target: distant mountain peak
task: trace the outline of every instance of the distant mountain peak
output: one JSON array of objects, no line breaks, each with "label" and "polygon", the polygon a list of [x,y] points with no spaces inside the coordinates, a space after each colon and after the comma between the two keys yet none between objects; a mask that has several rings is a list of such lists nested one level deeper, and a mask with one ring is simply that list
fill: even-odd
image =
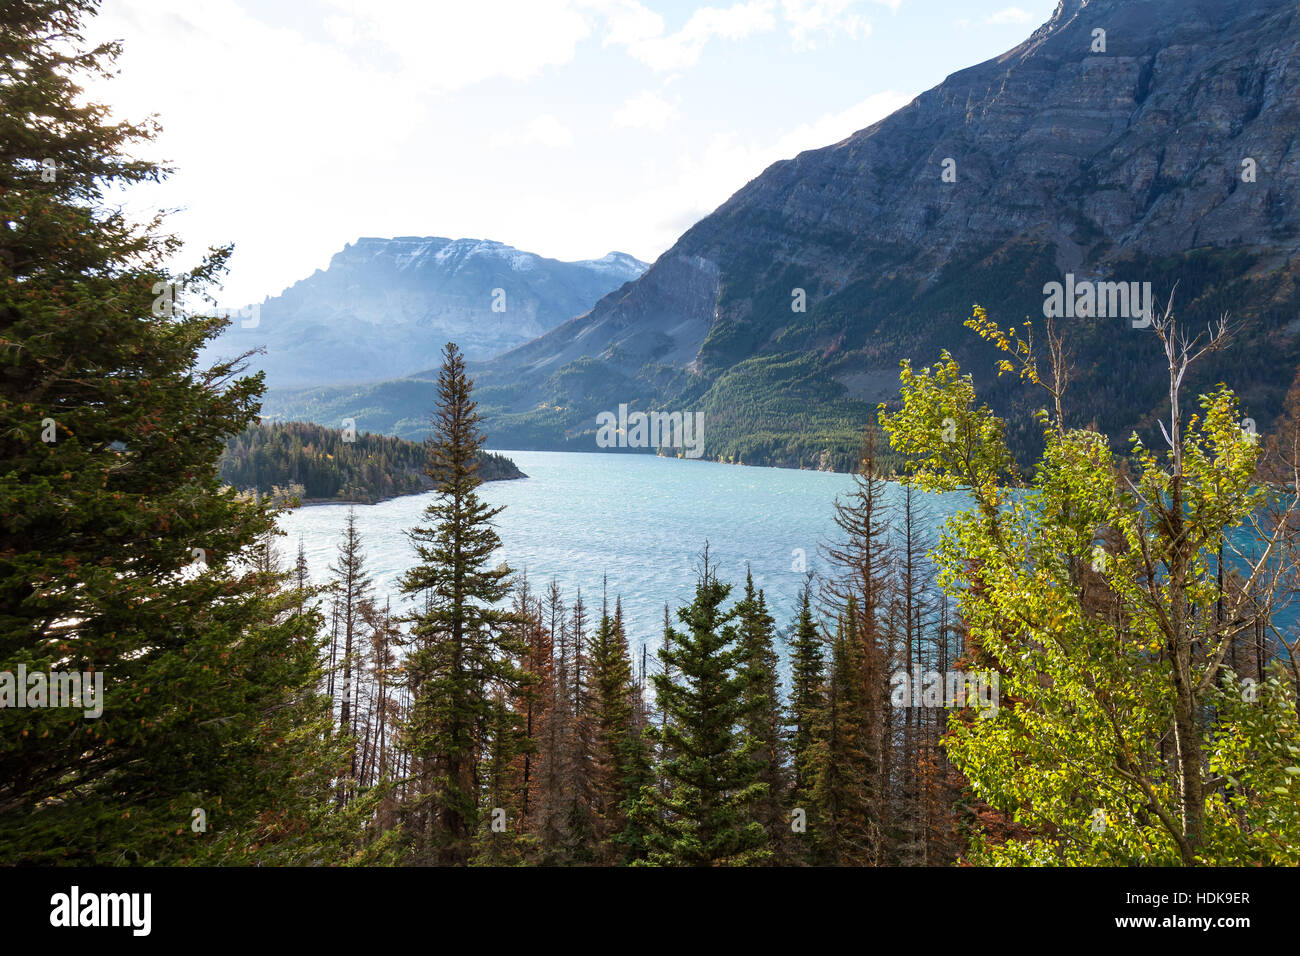
[{"label": "distant mountain peak", "polygon": [[394,238],[362,237],[350,244],[332,258],[331,263],[352,257],[391,257],[404,269],[428,261],[448,263],[453,269],[473,259],[487,259],[499,261],[518,271],[533,270],[543,263],[577,266],[623,273],[626,280],[638,276],[650,265],[626,253],[613,251],[597,259],[567,261],[552,259],[491,239],[403,236]]},{"label": "distant mountain peak", "polygon": [[[595,449],[596,415],[621,405],[705,413],[704,457],[816,468],[827,450],[841,466],[851,464],[878,403],[897,400],[900,359],[928,365],[946,349],[975,376],[981,397],[1011,422],[1007,441],[1031,455],[1042,431],[1031,417],[1042,397],[1010,375],[997,378],[987,345],[964,326],[977,302],[1000,325],[1044,318],[1046,290],[1071,275],[1110,285],[1149,285],[1158,304],[1172,298],[1183,329],[1199,329],[1228,312],[1239,327],[1230,349],[1205,357],[1188,388],[1207,389],[1222,380],[1239,391],[1243,413],[1267,430],[1300,362],[1300,114],[1300,13],[1294,0],[1064,0],[1047,22],[1001,56],[959,70],[885,119],[832,145],[775,163],[689,229],[635,281],[612,288],[594,307],[533,340],[470,369],[484,400],[486,429],[499,447]],[[1073,422],[1115,436],[1150,433],[1162,404],[1157,344],[1124,314],[1061,323],[1077,361],[1065,405]],[[367,427],[415,432],[424,383],[407,380],[313,396],[281,412],[367,416]]]},{"label": "distant mountain peak", "polygon": [[332,256],[329,265],[263,302],[257,326],[248,329],[235,322],[205,353],[211,356],[227,356],[258,347],[266,352],[252,359],[249,367],[266,371],[269,386],[283,388],[362,382],[411,374],[436,365],[443,344],[455,340],[470,359],[483,359],[520,345],[590,308],[599,298],[642,274],[648,265],[623,253],[611,253],[598,260],[564,262],[519,249],[497,240],[432,236],[360,237]]},{"label": "distant mountain peak", "polygon": [[598,259],[590,260],[583,260],[582,263],[591,267],[620,272],[631,278],[637,277],[649,268],[649,264],[642,261],[626,253],[615,251],[610,251]]},{"label": "distant mountain peak", "polygon": [[[593,427],[595,412],[623,401],[668,404],[687,398],[717,409],[712,434],[738,448],[757,434],[815,430],[789,411],[764,418],[753,405],[787,374],[825,401],[843,394],[860,403],[864,423],[874,404],[896,396],[898,360],[932,361],[942,347],[974,358],[971,335],[962,325],[976,301],[1004,322],[1043,313],[1043,285],[1068,273],[1153,283],[1162,302],[1178,283],[1177,303],[1190,323],[1209,321],[1225,310],[1252,320],[1238,349],[1263,348],[1281,372],[1238,384],[1254,392],[1263,416],[1275,410],[1300,356],[1300,335],[1281,335],[1300,303],[1287,298],[1300,264],[1300,64],[1300,15],[1293,0],[1062,0],[1049,20],[1003,55],[959,70],[888,117],[836,143],[775,163],[692,227],[635,282],[541,338],[483,364],[477,380],[511,396],[508,441],[522,441],[556,427],[571,442]],[[1109,360],[1082,371],[1074,392],[1105,429],[1126,434],[1149,410],[1135,388],[1114,378],[1135,369],[1148,342],[1117,324],[1095,348]],[[1086,394],[1126,396],[1094,409]],[[566,421],[535,410],[566,408]],[[818,407],[793,405],[799,416]]]}]

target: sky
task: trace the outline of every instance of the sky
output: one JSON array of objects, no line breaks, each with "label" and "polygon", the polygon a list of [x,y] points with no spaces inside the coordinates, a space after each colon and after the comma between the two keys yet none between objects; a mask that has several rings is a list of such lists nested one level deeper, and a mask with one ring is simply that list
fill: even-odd
[{"label": "sky", "polygon": [[140,216],[156,208],[175,209],[167,227],[187,241],[177,266],[193,265],[209,246],[233,243],[235,249],[219,300],[228,307],[257,302],[328,265],[331,256],[361,236],[436,236],[492,239],[559,260],[597,258],[614,249],[652,262],[686,230],[775,161],[840,140],[882,118],[952,73],[1015,47],[1052,14],[1054,0],[724,0],[719,4],[607,0],[105,0],[86,37],[124,43],[117,74],[87,86],[87,96],[132,121],[156,113],[164,132],[133,151],[176,170],[163,184],[138,186],[112,200]]}]

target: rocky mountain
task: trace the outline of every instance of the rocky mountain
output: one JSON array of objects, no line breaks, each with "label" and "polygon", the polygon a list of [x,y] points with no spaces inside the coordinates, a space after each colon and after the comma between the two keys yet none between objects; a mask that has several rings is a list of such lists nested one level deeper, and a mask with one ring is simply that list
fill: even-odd
[{"label": "rocky mountain", "polygon": [[[1049,283],[1146,282],[1159,304],[1172,296],[1181,321],[1193,329],[1227,312],[1243,326],[1233,348],[1201,366],[1192,387],[1227,380],[1262,428],[1272,419],[1300,361],[1300,142],[1300,12],[1291,0],[1062,0],[1052,18],[1012,51],[957,73],[887,118],[841,142],[776,163],[689,231],[637,281],[613,291],[589,311],[474,369],[493,447],[595,448],[596,414],[619,406],[705,411],[705,457],[787,465],[846,464],[876,404],[896,396],[898,361],[933,362],[946,347],[973,373],[990,403],[1017,422],[1011,440],[1025,448],[1036,442],[1039,395],[1016,382],[992,380],[989,349],[963,325],[977,302],[1004,325],[1042,317]],[[1131,316],[1097,312],[1063,320],[1078,370],[1066,402],[1075,418],[1120,437],[1151,424],[1161,401],[1161,364],[1153,334],[1134,327]],[[401,427],[409,382],[293,399],[330,415],[368,408],[367,428]]]},{"label": "rocky mountain", "polygon": [[244,310],[209,351],[215,356],[262,346],[267,353],[254,359],[251,367],[263,369],[272,388],[368,381],[411,374],[436,364],[443,344],[455,340],[469,358],[485,359],[529,341],[577,314],[587,312],[600,297],[643,274],[647,264],[617,251],[595,260],[562,263],[489,240],[400,237],[391,239],[362,238],[333,256],[329,266],[263,302],[256,311]]}]

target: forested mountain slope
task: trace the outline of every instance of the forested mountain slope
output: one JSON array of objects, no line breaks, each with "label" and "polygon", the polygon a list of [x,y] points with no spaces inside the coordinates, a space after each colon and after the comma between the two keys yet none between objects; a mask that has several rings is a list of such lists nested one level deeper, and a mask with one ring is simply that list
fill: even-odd
[{"label": "forested mountain slope", "polygon": [[[597,412],[619,406],[705,411],[705,458],[810,466],[826,453],[845,466],[876,403],[894,398],[900,359],[929,363],[946,347],[980,378],[993,366],[987,347],[963,325],[978,302],[1002,325],[1043,318],[1048,283],[1147,282],[1157,305],[1173,299],[1185,329],[1228,313],[1243,326],[1232,348],[1199,366],[1193,388],[1228,380],[1262,429],[1272,422],[1299,361],[1300,152],[1300,13],[1282,0],[1066,0],[1051,19],[1013,51],[953,75],[896,113],[839,143],[773,165],[687,233],[638,280],[607,295],[591,311],[472,369],[491,439],[504,447],[594,448]],[[1078,368],[1065,403],[1071,415],[1119,437],[1147,427],[1164,398],[1147,369],[1160,360],[1153,335],[1134,328],[1130,317],[1094,315],[1061,320]],[[314,417],[356,414],[372,429],[414,429],[427,386],[417,377],[358,388],[273,396],[268,410]],[[1041,399],[1020,382],[981,380],[981,390],[1010,421],[1013,446],[1032,449],[1039,432],[1030,415]]]}]

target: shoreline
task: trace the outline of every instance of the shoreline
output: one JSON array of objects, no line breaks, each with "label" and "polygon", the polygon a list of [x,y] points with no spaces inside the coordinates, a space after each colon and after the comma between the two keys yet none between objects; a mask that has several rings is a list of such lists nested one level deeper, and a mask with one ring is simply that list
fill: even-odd
[{"label": "shoreline", "polygon": [[[429,493],[433,489],[431,485],[429,488],[388,496],[373,500],[361,500],[332,498],[328,499],[313,498],[309,499],[299,499],[299,503],[296,507],[301,508],[326,505],[340,505],[371,506],[405,497]],[[527,474],[522,473],[517,476],[506,478],[497,478],[481,482],[485,484],[503,481],[512,481],[530,478]]]},{"label": "shoreline", "polygon": [[[675,460],[716,464],[749,468],[768,468],[789,471],[808,472],[830,474],[853,475],[858,473],[852,470],[824,469],[816,467],[740,461],[728,461],[703,455],[698,458],[689,458],[684,456],[659,454],[651,450],[613,450],[607,449],[582,451],[570,448],[514,448],[501,450],[494,453],[505,455],[519,452],[607,455],[611,454],[639,456],[665,460]],[[901,480],[890,476],[887,480]]]}]

